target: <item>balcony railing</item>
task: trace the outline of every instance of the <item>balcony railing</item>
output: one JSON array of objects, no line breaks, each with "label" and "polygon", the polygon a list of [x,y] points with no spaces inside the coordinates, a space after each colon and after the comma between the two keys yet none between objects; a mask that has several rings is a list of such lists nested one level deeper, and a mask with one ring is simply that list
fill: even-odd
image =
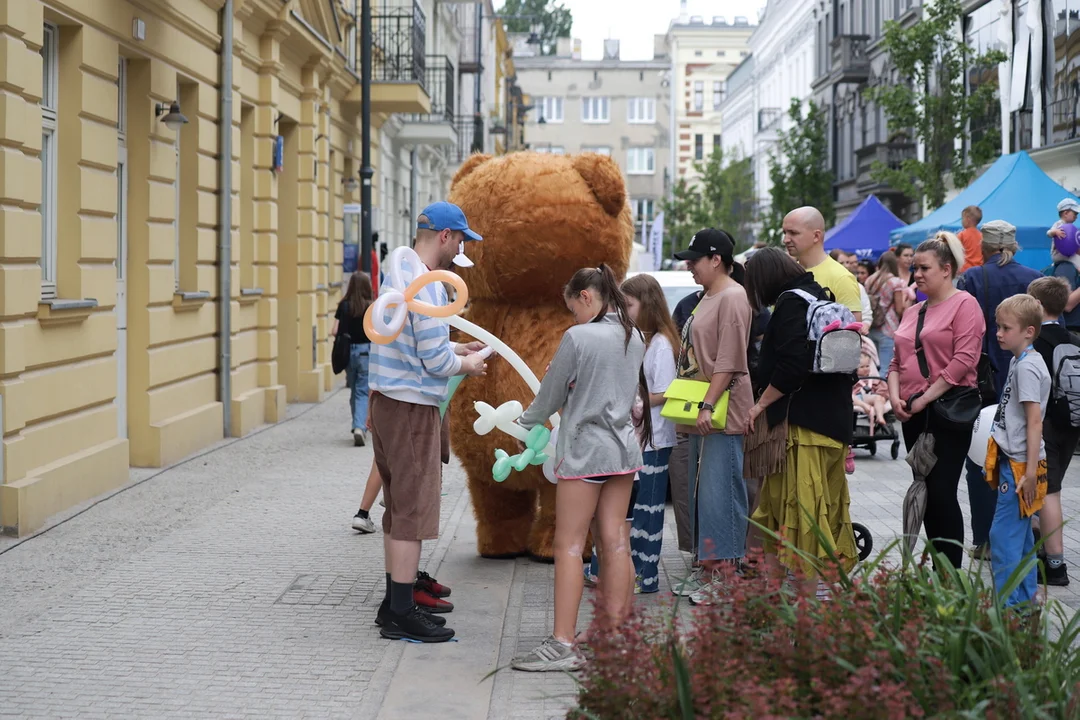
[{"label": "balcony railing", "polygon": [[463,162],[475,150],[483,151],[483,119],[472,115],[458,115],[453,118],[458,140],[455,150],[456,154],[455,158],[458,163]]},{"label": "balcony railing", "polygon": [[455,67],[447,56],[427,56],[425,60],[426,76],[426,89],[431,100],[431,112],[427,114],[411,114],[407,116],[408,121],[415,122],[453,123],[456,104],[455,88],[456,76]]},{"label": "balcony railing", "polygon": [[866,35],[839,35],[831,41],[831,68],[838,73],[836,81],[840,83],[852,83],[859,84],[867,81],[869,77],[870,63],[867,54],[867,49],[870,38]]},{"label": "balcony railing", "polygon": [[459,65],[461,72],[467,74],[480,72],[482,68],[482,59],[477,50],[477,38],[480,32],[477,20],[476,12],[470,9],[474,6],[468,5],[464,11],[459,14],[457,26],[461,33]]},{"label": "balcony railing", "polygon": [[426,88],[426,65],[425,61],[426,19],[422,8],[416,1],[405,7],[385,7],[372,16],[373,31],[372,46],[372,81],[385,83],[396,82],[417,83]]},{"label": "balcony railing", "polygon": [[876,163],[879,162],[888,168],[896,170],[901,167],[904,160],[915,157],[916,151],[914,142],[897,142],[877,143],[860,148],[856,150],[856,187],[861,193],[870,190],[879,194],[900,194],[900,191],[892,188],[874,178],[873,171]]},{"label": "balcony railing", "polygon": [[763,131],[778,123],[782,116],[782,112],[780,108],[760,108],[758,114],[758,130]]}]

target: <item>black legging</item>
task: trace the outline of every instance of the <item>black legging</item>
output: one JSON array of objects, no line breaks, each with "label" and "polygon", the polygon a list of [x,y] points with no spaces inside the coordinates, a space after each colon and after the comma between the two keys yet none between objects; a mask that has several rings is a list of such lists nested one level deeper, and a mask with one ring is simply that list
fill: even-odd
[{"label": "black legging", "polygon": [[[934,422],[931,414],[930,432],[935,437],[935,453],[938,459],[936,464],[926,480],[928,494],[924,525],[926,534],[935,549],[946,557],[957,568],[961,567],[963,554],[964,522],[958,498],[958,486],[972,437],[973,425],[963,430],[947,429]],[[909,421],[901,424],[906,447],[910,450],[926,425],[929,409],[911,417]],[[937,538],[948,542],[934,543]]]}]

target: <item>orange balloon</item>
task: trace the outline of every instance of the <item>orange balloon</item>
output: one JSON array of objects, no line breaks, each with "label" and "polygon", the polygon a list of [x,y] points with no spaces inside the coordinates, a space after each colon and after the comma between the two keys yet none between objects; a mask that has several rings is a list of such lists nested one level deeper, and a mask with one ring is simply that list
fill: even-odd
[{"label": "orange balloon", "polygon": [[[423,274],[416,278],[407,288],[404,293],[408,306],[411,311],[432,317],[441,318],[449,317],[458,313],[464,308],[468,300],[468,289],[463,279],[456,274],[446,270],[434,270]],[[456,295],[454,302],[445,306],[438,306],[414,299],[416,295],[423,287],[433,282],[445,282],[455,287]]]}]

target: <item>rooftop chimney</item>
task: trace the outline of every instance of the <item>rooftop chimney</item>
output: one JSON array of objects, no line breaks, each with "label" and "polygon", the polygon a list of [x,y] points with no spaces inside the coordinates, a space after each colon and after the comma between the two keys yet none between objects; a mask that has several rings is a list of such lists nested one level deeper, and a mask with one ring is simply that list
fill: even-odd
[{"label": "rooftop chimney", "polygon": [[712,21],[712,25],[717,25],[722,26],[727,25],[727,22],[725,16],[713,16]]},{"label": "rooftop chimney", "polygon": [[686,24],[689,16],[687,6],[687,0],[680,0],[680,14],[678,20],[678,24]]},{"label": "rooftop chimney", "polygon": [[747,26],[749,25],[747,17],[743,16],[736,16],[733,23],[737,26]]},{"label": "rooftop chimney", "polygon": [[619,60],[620,54],[620,40],[610,38],[604,40],[603,60]]}]

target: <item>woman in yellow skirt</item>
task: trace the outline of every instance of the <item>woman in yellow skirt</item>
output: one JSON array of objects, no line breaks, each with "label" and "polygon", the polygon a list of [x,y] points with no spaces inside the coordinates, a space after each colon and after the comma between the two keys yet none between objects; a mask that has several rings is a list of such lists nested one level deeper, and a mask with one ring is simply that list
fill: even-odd
[{"label": "woman in yellow skirt", "polygon": [[830,556],[837,557],[845,570],[853,567],[858,555],[849,514],[850,501],[844,464],[851,440],[853,411],[850,374],[812,374],[813,348],[806,338],[808,301],[798,290],[820,300],[828,296],[811,274],[779,248],[764,248],[755,253],[746,265],[746,292],[755,311],[775,306],[762,342],[754,385],[763,389],[749,416],[748,463],[756,463],[765,476],[752,520],[782,540],[765,537],[764,549],[789,571],[800,570],[810,575],[811,587],[817,587],[816,573]]}]

